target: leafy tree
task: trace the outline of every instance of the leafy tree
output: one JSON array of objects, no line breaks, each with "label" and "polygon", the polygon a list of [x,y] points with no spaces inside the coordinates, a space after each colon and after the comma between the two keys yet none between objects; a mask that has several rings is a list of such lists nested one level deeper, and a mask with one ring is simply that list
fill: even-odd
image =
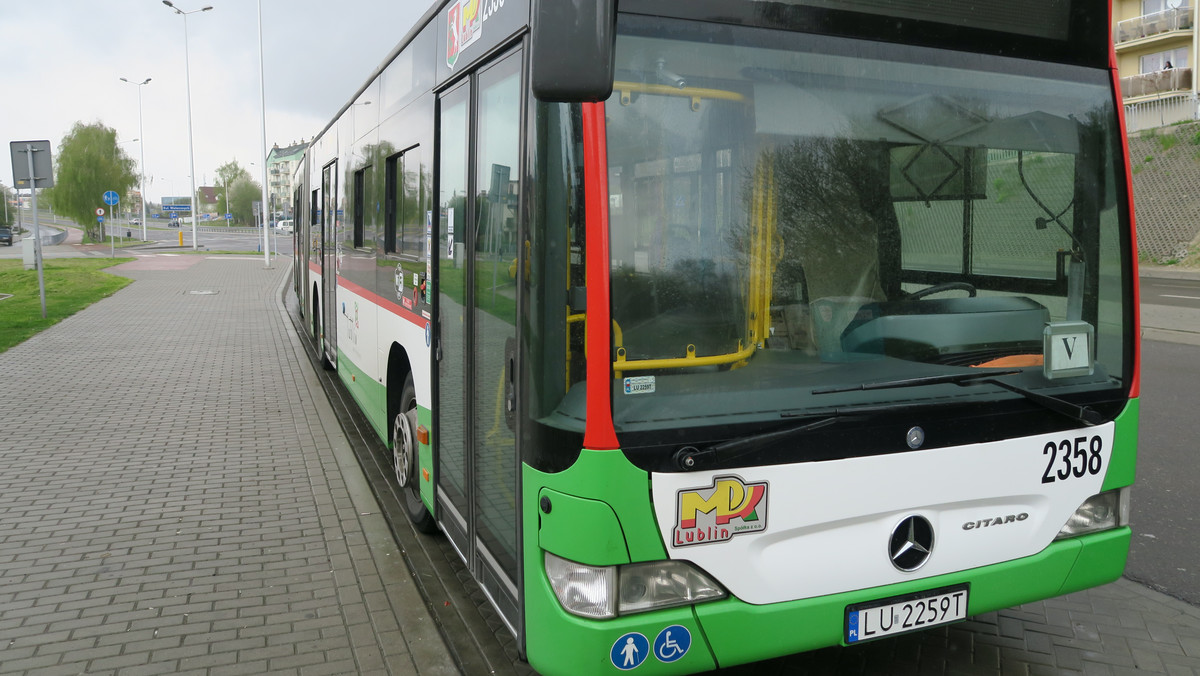
[{"label": "leafy tree", "polygon": [[239,165],[236,160],[232,160],[220,166],[216,171],[217,181],[215,192],[219,213],[225,213],[228,208],[230,213],[237,213],[231,210],[231,205],[226,200],[226,193],[232,196],[239,180],[251,180],[251,176],[247,170]]},{"label": "leafy tree", "polygon": [[230,189],[231,209],[235,222],[245,225],[255,225],[256,221],[253,210],[253,202],[261,200],[262,185],[246,177],[234,181]]},{"label": "leafy tree", "polygon": [[103,239],[102,229],[96,221],[94,212],[97,207],[109,208],[102,200],[103,192],[112,190],[123,196],[137,183],[136,162],[118,146],[116,130],[99,122],[88,124],[76,122],[60,144],[57,156],[55,185],[43,192],[58,214],[71,218],[85,229],[86,234],[94,240]]}]

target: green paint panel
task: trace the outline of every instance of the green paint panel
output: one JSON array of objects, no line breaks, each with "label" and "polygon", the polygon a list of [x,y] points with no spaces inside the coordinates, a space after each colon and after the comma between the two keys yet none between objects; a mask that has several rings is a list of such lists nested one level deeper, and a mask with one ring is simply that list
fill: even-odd
[{"label": "green paint panel", "polygon": [[[537,503],[540,516],[539,543],[541,548],[564,558],[595,566],[615,565],[630,562],[620,524],[615,513],[609,505],[601,501],[575,497],[550,489],[542,489]],[[550,507],[549,513],[542,507]]]},{"label": "green paint panel", "polygon": [[437,514],[434,510],[435,498],[436,474],[434,469],[435,465],[433,461],[434,435],[433,416],[431,410],[418,406],[418,424],[429,430],[430,443],[426,445],[420,445],[418,452],[418,461],[420,470],[419,481],[419,491],[422,501],[431,514]]},{"label": "green paint panel", "polygon": [[1117,579],[1123,574],[1130,546],[1132,530],[1127,527],[1088,536],[1079,558],[1070,575],[1058,593],[1065,594],[1106,584]]},{"label": "green paint panel", "polygon": [[[541,673],[577,676],[622,673],[610,660],[610,653],[616,641],[629,631],[641,632],[651,644],[659,632],[676,623],[687,628],[692,636],[692,646],[684,657],[672,663],[664,663],[651,656],[636,669],[636,674],[687,674],[716,668],[692,608],[674,608],[607,620],[586,620],[563,611],[545,575],[541,530],[545,516],[537,505],[542,494],[550,495],[554,505],[550,517],[554,517],[564,499],[574,498],[567,509],[579,509],[592,524],[605,529],[607,541],[621,536],[628,551],[628,560],[639,561],[666,559],[665,548],[658,533],[651,505],[648,474],[630,464],[620,451],[583,451],[574,466],[562,472],[548,475],[523,464],[523,510],[526,645],[529,663]],[[551,523],[548,545],[556,548],[555,554],[576,560],[603,555],[615,555],[616,543],[599,545],[587,528],[566,529]],[[605,515],[601,506],[613,516]]]},{"label": "green paint panel", "polygon": [[[527,583],[532,580],[532,585],[526,587],[527,654],[530,665],[543,675],[584,676],[624,673],[611,663],[610,653],[618,640],[628,632],[640,632],[652,645],[658,633],[673,625],[684,626],[691,635],[691,647],[683,657],[672,663],[664,663],[651,655],[632,673],[654,676],[697,673],[712,670],[716,665],[691,608],[677,608],[638,614],[607,620],[586,620],[566,613],[558,602],[544,574],[543,557],[539,554],[528,560],[525,570]],[[526,515],[536,511],[526,509]]]},{"label": "green paint panel", "polygon": [[[593,451],[584,449],[573,466],[559,473],[549,474],[524,466],[523,486],[526,503],[523,512],[538,514],[538,496],[543,487],[576,497],[602,501],[614,511],[624,537],[630,560],[635,562],[666,559],[666,551],[657,527],[650,499],[649,474],[631,464],[621,451]],[[535,522],[532,529],[527,527],[525,533],[530,536],[538,531]],[[577,537],[584,538],[587,534],[580,532]]]},{"label": "green paint panel", "polygon": [[976,615],[1060,595],[1067,592],[1108,583],[1120,577],[1126,560],[1119,550],[1129,542],[1128,528],[1055,543],[1039,554],[1013,561],[911,582],[792,602],[755,606],[733,599],[696,606],[696,611],[719,663],[725,667],[840,644],[843,639],[845,609],[848,605],[963,583],[970,583],[970,616]]},{"label": "green paint panel", "polygon": [[346,354],[338,349],[338,375],[358,405],[381,440],[390,447],[391,430],[387,419],[387,404],[386,387],[372,378],[350,360]]},{"label": "green paint panel", "polygon": [[1140,412],[1140,399],[1131,399],[1125,408],[1115,421],[1114,446],[1112,457],[1102,488],[1106,491],[1134,484],[1136,465]]}]

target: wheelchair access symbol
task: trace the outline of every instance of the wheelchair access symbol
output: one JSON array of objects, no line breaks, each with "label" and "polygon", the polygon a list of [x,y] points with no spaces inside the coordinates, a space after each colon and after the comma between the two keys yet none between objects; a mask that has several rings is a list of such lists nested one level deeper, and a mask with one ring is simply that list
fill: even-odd
[{"label": "wheelchair access symbol", "polygon": [[673,625],[661,630],[654,642],[653,648],[655,656],[662,662],[667,663],[673,662],[683,657],[690,650],[691,638],[689,630],[681,625]]}]

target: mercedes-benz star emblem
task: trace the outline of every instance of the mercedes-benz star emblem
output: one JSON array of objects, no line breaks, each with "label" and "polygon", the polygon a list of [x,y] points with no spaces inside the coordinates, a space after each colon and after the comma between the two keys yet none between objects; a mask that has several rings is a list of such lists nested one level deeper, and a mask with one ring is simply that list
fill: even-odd
[{"label": "mercedes-benz star emblem", "polygon": [[910,572],[918,569],[925,564],[932,552],[934,538],[932,526],[928,520],[920,516],[913,515],[906,518],[895,528],[891,536],[889,547],[889,556],[894,566],[901,571]]},{"label": "mercedes-benz star emblem", "polygon": [[923,444],[925,440],[925,432],[920,426],[913,426],[906,434],[906,441],[909,447],[914,450],[919,449]]}]

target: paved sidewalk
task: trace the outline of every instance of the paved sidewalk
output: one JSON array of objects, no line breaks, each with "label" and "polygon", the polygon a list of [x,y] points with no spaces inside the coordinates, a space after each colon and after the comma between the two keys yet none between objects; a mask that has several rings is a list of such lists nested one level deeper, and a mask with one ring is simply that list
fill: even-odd
[{"label": "paved sidewalk", "polygon": [[260,257],[155,256],[113,269],[137,281],[124,290],[0,355],[0,673],[7,674],[290,674],[452,674],[457,672],[278,300],[289,277],[287,266],[265,270]]}]

